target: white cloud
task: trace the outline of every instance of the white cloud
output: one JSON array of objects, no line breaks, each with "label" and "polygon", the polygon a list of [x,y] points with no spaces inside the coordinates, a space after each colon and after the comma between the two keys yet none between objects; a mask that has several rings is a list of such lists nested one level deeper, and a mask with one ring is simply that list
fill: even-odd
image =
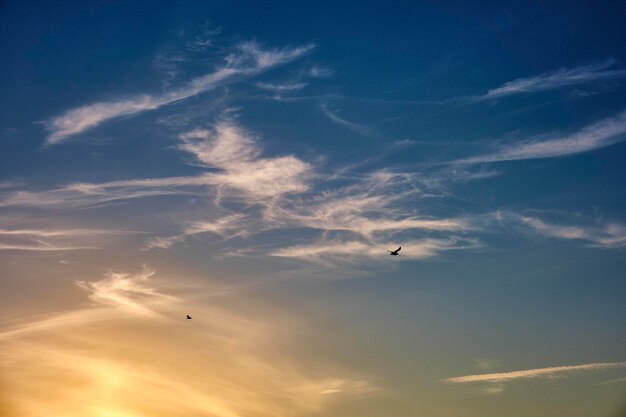
[{"label": "white cloud", "polygon": [[27,228],[23,229],[11,228],[0,228],[0,251],[39,251],[43,252],[56,251],[69,251],[74,250],[97,249],[94,243],[98,242],[102,243],[102,239],[109,235],[121,235],[135,233],[130,231],[116,230],[92,229],[41,229]]},{"label": "white cloud", "polygon": [[92,207],[104,204],[134,199],[170,195],[195,194],[194,189],[207,186],[207,181],[202,175],[193,177],[172,177],[145,179],[114,181],[102,183],[74,183],[55,189],[43,191],[17,191],[5,193],[0,201],[0,207],[29,207],[65,209],[69,208]]},{"label": "white cloud", "polygon": [[505,388],[506,388],[505,384],[492,384],[489,386],[485,387],[481,390],[483,394],[488,395],[497,395],[503,392],[504,392]]},{"label": "white cloud", "polygon": [[16,243],[8,243],[0,242],[0,251],[39,251],[43,252],[56,251],[73,251],[77,250],[98,249],[98,247],[90,246],[66,246],[39,241],[30,242],[22,244]]},{"label": "white cloud", "polygon": [[331,77],[335,73],[333,69],[316,66],[313,66],[309,71],[309,75],[314,78],[324,78]]},{"label": "white cloud", "polygon": [[454,383],[489,382],[501,382],[511,380],[523,379],[546,378],[578,371],[588,371],[621,368],[626,367],[626,362],[615,362],[613,363],[596,363],[577,365],[562,366],[524,370],[509,372],[486,374],[469,375],[444,379],[443,382]]},{"label": "white cloud", "polygon": [[44,332],[54,332],[60,327],[80,326],[101,321],[114,320],[124,317],[134,316],[154,319],[162,317],[159,311],[170,307],[178,302],[177,298],[164,293],[154,281],[155,270],[145,267],[138,273],[112,272],[107,272],[102,279],[92,281],[80,280],[75,282],[77,286],[87,291],[89,298],[93,303],[90,307],[56,313],[27,319],[26,323],[0,330],[0,340],[8,340],[32,334],[38,334]]},{"label": "white cloud", "polygon": [[618,378],[601,382],[596,385],[609,385],[622,383],[626,382],[626,377],[621,377],[623,378]]},{"label": "white cloud", "polygon": [[531,228],[536,232],[549,237],[587,241],[589,246],[605,248],[622,248],[626,247],[626,226],[615,223],[598,226],[576,225],[567,225],[548,223],[540,219],[533,217],[520,217],[520,221]]},{"label": "white cloud", "polygon": [[376,135],[376,129],[368,126],[349,121],[341,117],[329,107],[328,103],[324,102],[320,106],[321,111],[333,122],[347,128],[348,129],[356,132],[364,136],[372,136]]},{"label": "white cloud", "polygon": [[375,233],[418,229],[436,231],[460,231],[470,229],[467,221],[463,219],[431,218],[410,216],[406,211],[391,207],[401,199],[397,196],[381,194],[375,195],[353,195],[333,197],[329,196],[318,201],[307,201],[293,209],[283,208],[275,208],[275,212],[268,213],[266,217],[273,219],[277,222],[291,222],[296,225],[327,231],[347,231],[367,237],[372,237]]},{"label": "white cloud", "polygon": [[[382,260],[389,259],[387,249],[394,250],[399,246],[397,242],[380,242],[336,240],[323,239],[314,243],[300,245],[279,249],[271,253],[272,256],[299,259],[307,261],[335,264],[339,262],[348,263],[361,259],[373,259]],[[432,239],[412,240],[401,243],[402,248],[400,260],[417,260],[436,256],[443,251],[465,249],[476,246],[475,242],[451,238],[449,239]]]},{"label": "white cloud", "polygon": [[[187,195],[213,197],[214,208],[211,214],[197,212],[181,221],[180,232],[167,236],[157,236],[146,242],[146,247],[166,249],[193,236],[209,233],[220,235],[227,240],[237,236],[249,236],[270,230],[309,229],[314,232],[311,245],[268,250],[278,256],[325,258],[332,256],[325,247],[317,247],[315,242],[320,233],[332,232],[342,242],[354,242],[356,252],[375,258],[375,252],[383,250],[371,242],[394,242],[396,233],[404,233],[402,241],[415,243],[403,253],[405,259],[417,259],[434,255],[442,250],[472,246],[466,242],[458,245],[458,237],[449,235],[473,230],[470,218],[433,216],[423,213],[417,214],[416,203],[429,184],[415,174],[382,170],[346,177],[342,174],[324,175],[315,171],[317,167],[294,156],[264,156],[258,138],[231,119],[222,119],[208,129],[194,129],[180,135],[178,148],[194,157],[194,165],[201,165],[204,171],[196,176],[126,180],[97,183],[74,183],[48,191],[8,191],[0,201],[0,206],[65,209],[91,207],[143,198],[172,195]],[[231,203],[245,203],[247,210],[232,212]],[[424,239],[417,241],[410,234],[419,230]],[[342,243],[330,252],[343,254]]]},{"label": "white cloud", "polygon": [[276,93],[286,93],[291,92],[298,91],[302,89],[308,85],[302,82],[298,82],[292,81],[293,82],[288,82],[280,84],[271,83],[259,82],[255,84],[256,87]]},{"label": "white cloud", "polygon": [[324,388],[321,392],[322,395],[343,394],[366,394],[377,390],[377,388],[368,381],[364,380],[348,380],[337,378],[323,382]]},{"label": "white cloud", "polygon": [[615,60],[607,60],[607,61],[571,68],[563,68],[553,72],[550,72],[527,78],[521,78],[508,82],[497,88],[490,90],[479,99],[491,99],[520,94],[530,93],[551,90],[569,86],[582,84],[599,81],[617,79],[626,76],[626,70],[622,69],[615,70],[607,69],[615,64]]},{"label": "white cloud", "polygon": [[308,182],[311,177],[311,165],[293,156],[285,156],[264,158],[260,156],[261,152],[257,145],[254,137],[232,121],[224,121],[217,124],[213,131],[203,130],[195,130],[179,136],[183,143],[179,148],[194,155],[198,161],[209,167],[218,168],[220,172],[213,174],[207,174],[206,178],[209,183],[242,193],[247,197],[252,199],[275,198],[288,193],[299,193],[309,190]]},{"label": "white cloud", "polygon": [[607,118],[591,124],[572,134],[553,138],[532,140],[503,147],[495,152],[454,161],[455,163],[466,164],[486,163],[502,161],[522,160],[561,157],[585,152],[608,146],[626,139],[626,110],[613,117]]},{"label": "white cloud", "polygon": [[147,248],[157,248],[166,249],[170,247],[174,244],[186,240],[188,237],[202,234],[211,233],[225,237],[244,236],[248,233],[245,231],[246,221],[244,214],[234,214],[219,218],[214,221],[191,221],[187,223],[182,233],[173,236],[163,237],[155,237],[147,242]]},{"label": "white cloud", "polygon": [[[181,135],[181,149],[194,155],[198,162],[220,171],[205,175],[205,181],[219,188],[219,200],[242,199],[245,203],[258,205],[261,209],[260,218],[258,212],[247,213],[246,218],[227,214],[219,224],[209,221],[210,231],[218,230],[229,236],[254,233],[270,229],[306,228],[324,232],[333,231],[350,233],[363,236],[366,240],[388,238],[395,232],[415,230],[445,233],[466,231],[472,229],[469,220],[461,218],[440,218],[425,216],[417,216],[402,204],[414,199],[421,192],[416,186],[417,179],[414,175],[387,171],[374,171],[344,187],[331,187],[326,191],[318,191],[314,194],[307,194],[314,180],[322,187],[330,185],[333,180],[315,173],[312,166],[292,156],[267,158],[262,157],[255,138],[231,121],[217,123],[213,130],[194,130]],[[195,233],[193,223],[188,223],[183,232],[177,235],[153,239],[148,243],[149,247],[167,248]],[[295,253],[291,250],[273,252],[282,256]],[[325,178],[329,183],[321,183]]]},{"label": "white cloud", "polygon": [[302,56],[312,49],[313,45],[307,45],[295,48],[275,49],[265,49],[253,42],[247,42],[239,45],[234,52],[228,55],[223,66],[218,68],[212,73],[193,79],[183,86],[160,94],[143,94],[106,102],[98,102],[67,111],[63,114],[48,121],[46,125],[47,129],[50,133],[46,140],[46,144],[51,145],[60,143],[69,137],[83,132],[111,119],[127,116],[154,109],[197,95],[233,81],[239,77],[252,76],[279,65],[287,63]]},{"label": "white cloud", "polygon": [[301,193],[309,190],[309,184],[313,175],[313,170],[310,164],[294,156],[263,157],[256,138],[232,121],[223,121],[216,124],[212,130],[194,130],[181,135],[180,149],[191,154],[207,168],[215,169],[215,172],[204,172],[196,176],[155,178],[113,181],[101,183],[74,183],[55,189],[43,191],[14,191],[3,193],[0,206],[7,207],[71,208],[90,207],[126,200],[169,195],[195,195],[206,194],[209,189],[214,189],[221,195],[228,195],[234,198],[241,198],[248,202],[255,202],[266,199],[274,199],[290,193]]},{"label": "white cloud", "polygon": [[126,231],[107,230],[101,229],[59,229],[61,230],[45,229],[40,230],[36,229],[0,229],[0,236],[24,236],[22,235],[40,237],[83,236],[90,236],[106,234],[118,234],[133,233]]},{"label": "white cloud", "polygon": [[145,268],[142,272],[133,274],[117,272],[108,272],[103,279],[94,282],[78,281],[77,284],[90,292],[89,298],[98,305],[118,307],[131,313],[148,316],[157,316],[158,314],[154,309],[154,305],[159,303],[176,301],[176,298],[161,293],[156,289],[146,285],[147,281],[155,275],[156,271]]},{"label": "white cloud", "polygon": [[[416,178],[410,174],[385,171],[374,171],[348,185],[310,194],[298,191],[288,195],[284,191],[299,187],[281,187],[278,192],[258,194],[259,187],[241,188],[245,202],[256,204],[260,210],[252,210],[245,213],[228,214],[205,224],[201,222],[187,222],[182,233],[173,236],[156,238],[147,243],[149,247],[166,248],[191,236],[206,231],[216,233],[228,238],[235,236],[248,236],[266,230],[313,229],[317,234],[332,232],[340,234],[340,243],[318,242],[312,244],[272,250],[272,254],[278,256],[308,258],[326,258],[340,255],[346,258],[361,257],[376,258],[376,253],[385,253],[380,243],[393,241],[393,235],[400,232],[407,233],[413,231],[438,235],[433,240],[425,239],[415,243],[403,254],[406,259],[417,259],[434,255],[444,249],[476,246],[466,241],[459,243],[456,237],[445,237],[452,233],[463,233],[474,229],[470,218],[447,218],[418,215],[405,204],[418,198],[421,190],[416,187]],[[205,138],[192,151],[200,161],[223,167],[225,172],[220,174],[220,187],[236,188],[241,186],[228,178],[232,167],[243,163],[236,158],[240,155],[244,165],[258,160],[259,154],[252,145],[252,141],[242,141],[243,135],[213,135],[205,131],[196,131],[193,136]],[[221,144],[212,137],[236,139],[235,143]],[[309,173],[319,181],[325,177]],[[234,198],[242,198],[237,193]]]},{"label": "white cloud", "polygon": [[406,204],[417,199],[422,191],[417,185],[418,181],[415,175],[382,170],[372,172],[344,187],[332,188],[308,198],[293,199],[282,204],[269,207],[264,214],[265,222],[275,227],[302,227],[326,231],[347,232],[361,236],[369,240],[375,237],[386,236],[394,232],[415,230],[445,232],[459,232],[471,229],[470,223],[467,219],[418,216]]}]

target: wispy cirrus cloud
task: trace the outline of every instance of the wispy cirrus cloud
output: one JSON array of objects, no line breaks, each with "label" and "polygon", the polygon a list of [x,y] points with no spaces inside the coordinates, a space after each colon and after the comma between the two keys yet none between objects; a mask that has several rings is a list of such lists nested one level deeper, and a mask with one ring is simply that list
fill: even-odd
[{"label": "wispy cirrus cloud", "polygon": [[[233,119],[222,118],[209,128],[193,129],[179,135],[178,149],[192,156],[194,166],[202,170],[198,175],[113,181],[101,183],[75,183],[51,190],[6,192],[0,199],[0,207],[29,207],[47,209],[71,209],[95,207],[124,201],[128,203],[138,199],[178,195],[212,197],[211,213],[197,213],[178,221],[179,233],[156,236],[146,241],[146,247],[166,249],[193,236],[216,234],[227,240],[237,236],[247,237],[266,232],[294,229],[308,229],[312,240],[307,244],[278,248],[274,245],[266,246],[266,250],[278,256],[308,259],[332,257],[332,253],[343,253],[344,242],[355,246],[360,257],[377,259],[379,253],[386,253],[379,245],[397,241],[395,234],[402,233],[403,244],[414,242],[404,253],[407,259],[419,259],[434,255],[450,248],[459,249],[474,246],[466,239],[457,236],[475,228],[470,218],[433,216],[423,212],[418,215],[416,203],[431,185],[417,174],[384,170],[377,170],[357,175],[325,174],[317,166],[292,155],[266,156],[259,144],[259,137],[244,128]],[[320,247],[320,235],[331,232],[340,243],[334,246],[326,242]],[[246,210],[232,211],[232,203],[245,203]],[[420,232],[423,238],[417,242],[412,233]],[[441,184],[436,184],[437,189],[441,192]]]},{"label": "wispy cirrus cloud", "polygon": [[618,223],[611,223],[603,225],[569,225],[550,223],[535,217],[521,216],[520,220],[523,224],[529,227],[534,231],[544,236],[563,239],[568,239],[586,241],[588,246],[602,248],[622,248],[626,247],[626,226]]},{"label": "wispy cirrus cloud", "polygon": [[188,237],[206,234],[216,234],[223,237],[231,238],[235,236],[244,236],[248,234],[246,227],[249,221],[244,214],[232,214],[217,219],[213,221],[201,220],[197,220],[189,221],[184,227],[182,233],[173,236],[159,237],[155,237],[149,240],[146,244],[146,248],[154,248],[167,249],[176,243],[185,241]]},{"label": "wispy cirrus cloud", "polygon": [[[380,259],[386,244],[393,245],[393,236],[397,233],[409,233],[416,232],[435,237],[410,243],[413,238],[407,237],[403,246],[411,243],[412,247],[403,253],[407,259],[420,259],[435,255],[446,249],[460,249],[477,246],[467,238],[460,239],[454,235],[467,232],[476,228],[471,219],[462,217],[452,218],[418,215],[403,205],[420,194],[415,188],[415,178],[408,174],[377,171],[351,185],[328,190],[320,193],[288,196],[279,199],[261,200],[254,198],[250,201],[258,205],[260,210],[251,210],[245,216],[241,213],[231,214],[207,223],[208,232],[219,234],[227,238],[235,236],[249,236],[260,232],[295,229],[312,231],[316,234],[334,233],[337,237],[336,241],[316,240],[312,243],[283,248],[271,249],[272,255],[310,260],[335,257]],[[159,237],[151,240],[147,246],[166,248],[191,236],[205,232],[203,227],[195,228],[200,222],[189,222],[181,234],[169,237]]]},{"label": "wispy cirrus cloud", "polygon": [[576,365],[572,365],[533,369],[499,373],[468,375],[464,376],[447,378],[442,380],[442,382],[453,383],[492,382],[499,382],[522,379],[548,378],[556,376],[564,376],[570,373],[578,371],[589,371],[622,368],[626,367],[626,362],[612,362],[608,363],[595,363]]},{"label": "wispy cirrus cloud", "polygon": [[113,181],[101,183],[72,183],[58,188],[42,191],[16,191],[4,193],[0,199],[0,207],[17,207],[56,208],[61,209],[91,207],[123,201],[160,196],[173,195],[196,194],[199,187],[206,187],[207,181],[203,175],[187,177],[169,177]]},{"label": "wispy cirrus cloud", "polygon": [[565,87],[600,81],[607,81],[621,78],[626,76],[626,69],[608,69],[615,65],[616,61],[611,59],[605,61],[572,68],[565,68],[531,77],[515,79],[485,93],[477,99],[492,99],[515,95],[532,93],[557,89]]},{"label": "wispy cirrus cloud", "polygon": [[327,102],[322,102],[320,105],[321,112],[325,115],[333,122],[348,129],[358,133],[364,136],[375,136],[377,133],[376,129],[372,128],[372,127],[350,121],[343,118],[338,115],[331,107]]},{"label": "wispy cirrus cloud", "polygon": [[213,61],[215,57],[211,50],[216,45],[219,36],[222,32],[221,28],[212,27],[208,25],[204,25],[201,27],[188,30],[182,30],[177,33],[173,42],[165,44],[156,54],[152,62],[154,69],[166,77],[161,81],[162,87],[169,88],[174,80],[184,77],[186,71],[195,67],[200,67],[204,68]]},{"label": "wispy cirrus cloud", "polygon": [[[240,215],[236,216],[236,225],[243,227],[249,226],[252,231],[274,229],[307,228],[322,231],[337,231],[354,233],[369,238],[377,234],[416,229],[440,231],[462,231],[470,228],[469,223],[463,219],[457,219],[418,217],[400,208],[402,201],[412,198],[419,190],[415,188],[416,178],[409,174],[377,171],[349,186],[334,188],[311,195],[301,195],[309,190],[309,186],[314,179],[317,187],[323,186],[324,176],[313,172],[313,166],[308,166],[306,172],[300,169],[284,170],[291,166],[298,167],[302,164],[283,164],[279,158],[276,162],[283,165],[279,171],[272,168],[268,174],[261,175],[263,170],[257,168],[259,153],[252,138],[232,126],[218,126],[215,132],[195,131],[181,136],[185,142],[182,148],[194,154],[198,160],[211,166],[223,167],[225,172],[218,174],[220,187],[228,187],[245,192],[244,197],[250,203],[260,204],[262,209],[260,217],[242,219]],[[168,246],[184,237],[195,233],[193,227],[188,227],[182,235],[153,242],[158,246]],[[257,177],[266,179],[273,187],[271,192],[263,192],[264,186],[254,185]],[[244,181],[233,181],[230,176],[240,177],[249,172],[250,178]],[[186,142],[190,136],[201,141],[193,144]],[[280,174],[280,181],[272,179],[274,170]],[[220,223],[220,227],[230,227],[231,221]],[[262,167],[272,167],[275,163],[263,162]],[[228,233],[241,233],[242,229]],[[223,219],[233,219],[232,215]],[[268,200],[262,197],[273,197]]]},{"label": "wispy cirrus cloud", "polygon": [[255,83],[255,86],[264,90],[270,91],[276,93],[285,93],[298,91],[304,88],[309,84],[302,82],[291,81],[293,82],[277,83],[273,83],[261,82]]},{"label": "wispy cirrus cloud", "polygon": [[77,246],[58,244],[54,244],[49,242],[39,241],[33,241],[26,243],[10,243],[0,242],[0,251],[20,251],[43,252],[54,252],[83,250],[98,249],[98,247],[92,246]]},{"label": "wispy cirrus cloud", "polygon": [[49,133],[45,144],[52,145],[60,143],[72,136],[93,128],[108,120],[131,115],[154,109],[192,97],[241,78],[255,75],[303,56],[312,49],[314,45],[306,45],[294,48],[277,49],[273,48],[267,49],[254,42],[246,42],[237,46],[233,52],[225,57],[223,65],[217,68],[211,73],[194,79],[188,82],[184,86],[159,94],[145,94],[122,98],[118,100],[98,102],[73,109],[46,122],[46,127]]},{"label": "wispy cirrus cloud", "polygon": [[58,251],[69,251],[91,249],[97,249],[96,244],[101,243],[104,237],[114,235],[125,235],[137,232],[118,230],[94,229],[66,229],[0,228],[0,251],[29,251],[34,252],[39,251],[43,252]]},{"label": "wispy cirrus cloud", "polygon": [[[263,157],[255,137],[232,121],[222,121],[215,124],[214,129],[196,129],[180,135],[179,149],[193,155],[196,161],[204,165],[204,171],[197,175],[188,176],[123,180],[100,183],[73,183],[54,189],[42,191],[10,191],[3,194],[0,199],[0,207],[76,208],[94,206],[127,200],[170,195],[205,194],[208,188],[214,188],[222,194],[228,194],[248,200],[276,198],[289,193],[307,192],[312,175],[312,165],[294,156]],[[210,168],[215,172],[207,172]]]},{"label": "wispy cirrus cloud", "polygon": [[93,303],[90,307],[54,313],[40,317],[27,318],[25,322],[12,327],[6,327],[0,331],[0,340],[10,340],[30,335],[56,331],[60,326],[64,328],[89,324],[101,321],[114,320],[124,316],[130,317],[134,316],[154,319],[163,317],[157,312],[179,302],[177,298],[166,294],[155,285],[153,278],[157,271],[144,266],[141,271],[133,273],[109,271],[100,280],[79,280],[74,283],[86,291],[88,297]]},{"label": "wispy cirrus cloud", "polygon": [[127,231],[122,231],[99,229],[60,229],[56,230],[52,229],[0,229],[0,236],[23,236],[46,237],[60,237],[65,236],[69,237],[76,236],[90,236],[106,234],[117,234],[134,233]]},{"label": "wispy cirrus cloud", "polygon": [[[332,239],[322,239],[316,242],[278,249],[271,253],[271,256],[295,259],[328,265],[344,264],[354,262],[360,259],[373,259],[384,260],[389,258],[385,248],[395,250],[399,243],[393,242]],[[454,238],[444,239],[432,239],[410,240],[402,243],[401,255],[403,260],[416,260],[434,257],[445,251],[474,248],[478,246],[475,241]]]},{"label": "wispy cirrus cloud", "polygon": [[380,170],[368,174],[350,185],[329,190],[313,197],[288,202],[281,206],[273,207],[265,213],[265,221],[278,225],[284,224],[326,231],[338,231],[349,232],[369,239],[381,233],[416,229],[420,230],[458,232],[473,228],[467,219],[417,216],[404,206],[407,201],[420,195],[422,191],[418,186],[419,180],[412,174]]},{"label": "wispy cirrus cloud", "polygon": [[156,274],[156,270],[145,268],[139,273],[108,272],[103,279],[91,282],[85,281],[77,281],[77,285],[89,291],[89,298],[98,305],[107,306],[112,306],[133,313],[146,316],[156,316],[155,305],[163,302],[170,303],[177,300],[177,298],[164,294],[155,288],[146,285],[150,278]]},{"label": "wispy cirrus cloud", "polygon": [[201,163],[209,167],[218,169],[221,171],[206,176],[207,181],[226,190],[234,191],[252,199],[276,198],[288,193],[307,192],[312,173],[312,168],[310,164],[294,156],[262,157],[255,137],[232,121],[223,121],[216,124],[213,130],[195,130],[179,136],[182,142],[180,149],[190,153]]},{"label": "wispy cirrus cloud", "polygon": [[[237,125],[233,120],[217,123],[212,130],[198,129],[180,135],[180,149],[194,155],[196,161],[219,171],[205,176],[206,181],[216,186],[219,191],[219,200],[235,199],[258,206],[260,210],[253,211],[247,214],[226,214],[219,220],[208,221],[208,232],[216,232],[225,236],[247,235],[269,230],[303,228],[324,232],[339,232],[362,236],[367,240],[388,236],[395,232],[415,230],[442,232],[458,232],[470,230],[471,226],[465,218],[436,218],[416,215],[402,207],[403,203],[419,194],[418,181],[414,175],[387,171],[375,171],[353,181],[351,185],[337,187],[332,185],[334,178],[315,172],[315,167],[293,156],[263,157],[257,143],[257,138]],[[158,237],[147,243],[149,247],[167,248],[193,235],[204,233],[204,229],[195,227],[201,222],[188,222],[180,234],[168,237]],[[318,190],[313,194],[307,193],[314,188]]]},{"label": "wispy cirrus cloud", "polygon": [[623,378],[618,378],[601,382],[596,385],[609,385],[622,383],[626,382],[626,377],[621,377]]},{"label": "wispy cirrus cloud", "polygon": [[544,137],[504,146],[493,152],[453,161],[458,164],[474,164],[507,161],[563,157],[590,151],[609,146],[626,139],[626,111],[622,111],[615,116],[603,119],[584,127],[577,132],[567,135],[555,135],[555,137]]}]

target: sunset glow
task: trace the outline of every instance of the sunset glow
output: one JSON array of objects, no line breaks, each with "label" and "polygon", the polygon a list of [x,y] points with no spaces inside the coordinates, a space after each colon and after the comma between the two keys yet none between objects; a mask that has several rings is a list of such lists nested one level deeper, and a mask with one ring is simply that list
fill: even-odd
[{"label": "sunset glow", "polygon": [[626,415],[626,188],[626,8],[620,2],[359,2],[65,1],[48,4],[11,0],[0,4],[0,331],[0,417],[622,417]]}]

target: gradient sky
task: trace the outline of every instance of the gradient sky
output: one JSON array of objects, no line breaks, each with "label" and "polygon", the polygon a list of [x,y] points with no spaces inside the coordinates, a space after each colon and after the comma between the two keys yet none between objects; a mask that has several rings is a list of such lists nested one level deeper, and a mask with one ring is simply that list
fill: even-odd
[{"label": "gradient sky", "polygon": [[[0,415],[10,417],[192,417],[337,417],[612,417],[624,415],[626,402],[626,33],[624,2],[467,1],[417,2],[69,1],[50,3],[7,1],[0,8]],[[400,256],[390,258],[386,251],[402,245]]]}]

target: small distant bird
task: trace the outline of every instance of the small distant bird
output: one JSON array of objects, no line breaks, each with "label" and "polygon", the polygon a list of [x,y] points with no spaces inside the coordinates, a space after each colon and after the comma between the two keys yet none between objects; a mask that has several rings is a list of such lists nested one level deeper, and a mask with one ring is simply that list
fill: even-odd
[{"label": "small distant bird", "polygon": [[192,319],[192,317],[188,315],[186,315],[186,319]]},{"label": "small distant bird", "polygon": [[401,250],[401,247],[400,247],[394,251],[388,251],[390,255],[395,256],[397,256],[398,255],[400,250]]}]

